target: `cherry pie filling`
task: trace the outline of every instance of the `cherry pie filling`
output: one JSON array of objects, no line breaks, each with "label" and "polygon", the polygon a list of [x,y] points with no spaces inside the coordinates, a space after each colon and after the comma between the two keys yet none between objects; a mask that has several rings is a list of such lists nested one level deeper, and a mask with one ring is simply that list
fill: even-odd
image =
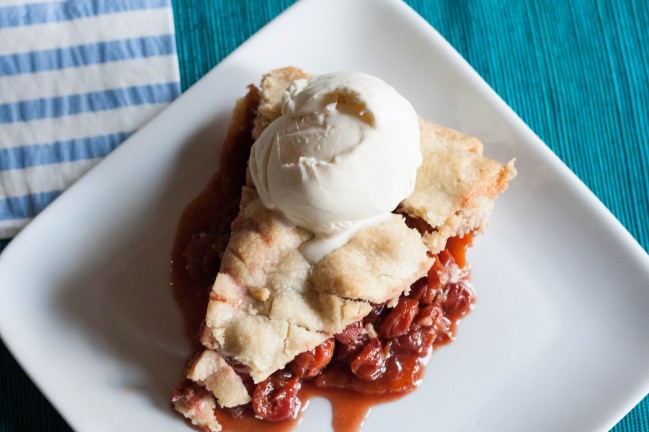
[{"label": "cherry pie filling", "polygon": [[[283,369],[276,372],[265,380],[249,388],[252,398],[250,409],[256,417],[269,421],[279,421],[295,418],[301,409],[299,394],[303,382],[310,381],[318,388],[344,389],[370,394],[406,393],[414,389],[422,379],[426,360],[435,347],[449,342],[453,337],[455,324],[470,311],[475,299],[464,257],[465,248],[470,245],[473,236],[469,234],[461,238],[452,238],[444,251],[435,256],[435,260],[427,276],[415,282],[407,294],[400,296],[397,305],[391,308],[384,304],[375,305],[371,313],[362,320],[350,325],[342,332],[327,340],[312,350],[299,355]],[[244,378],[245,382],[252,383],[244,369],[234,367]],[[242,407],[236,407],[234,415],[242,415]]]}]

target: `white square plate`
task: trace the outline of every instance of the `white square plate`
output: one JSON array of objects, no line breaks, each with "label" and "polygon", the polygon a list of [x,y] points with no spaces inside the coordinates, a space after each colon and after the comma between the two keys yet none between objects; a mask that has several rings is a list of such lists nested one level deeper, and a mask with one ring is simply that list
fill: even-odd
[{"label": "white square plate", "polygon": [[[360,70],[375,74],[396,86],[425,117],[482,138],[489,156],[502,160],[517,156],[520,175],[500,200],[486,236],[478,239],[471,255],[479,301],[477,309],[461,324],[457,341],[433,354],[423,386],[404,399],[375,408],[366,422],[365,431],[391,431],[418,425],[428,430],[541,431],[607,430],[649,390],[649,260],[647,255],[595,197],[522,122],[429,24],[400,2],[369,0],[301,1],[262,30],[53,203],[10,244],[0,259],[0,331],[7,345],[38,386],[75,429],[83,431],[189,430],[169,409],[167,399],[189,351],[181,330],[181,320],[168,288],[168,259],[177,221],[186,204],[200,191],[217,167],[218,152],[234,100],[267,69],[292,63],[310,71]],[[309,407],[299,430],[329,430],[329,405],[320,399]]]}]

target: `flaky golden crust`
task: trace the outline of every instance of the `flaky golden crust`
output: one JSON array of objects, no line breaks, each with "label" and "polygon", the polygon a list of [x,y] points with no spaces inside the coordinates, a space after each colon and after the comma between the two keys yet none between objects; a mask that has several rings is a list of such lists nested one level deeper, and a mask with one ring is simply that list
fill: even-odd
[{"label": "flaky golden crust", "polygon": [[423,219],[432,229],[423,236],[427,245],[433,254],[443,249],[449,237],[463,235],[468,232],[481,231],[486,223],[496,197],[506,189],[508,182],[517,174],[512,161],[504,165],[498,162],[482,156],[483,147],[479,140],[456,131],[436,125],[424,119],[420,119],[422,163],[418,170],[415,191],[401,203],[399,211],[414,217]]},{"label": "flaky golden crust", "polygon": [[260,83],[261,97],[257,112],[257,119],[252,134],[253,138],[256,139],[266,127],[271,122],[280,115],[283,93],[291,82],[297,79],[307,78],[308,74],[298,68],[292,67],[284,67],[286,68],[276,69],[264,75]]},{"label": "flaky golden crust", "polygon": [[172,404],[175,410],[181,414],[199,430],[209,432],[220,432],[222,428],[216,417],[214,412],[216,407],[215,399],[213,395],[205,389],[196,384],[189,383],[178,390],[176,390],[172,396]]},{"label": "flaky golden crust", "polygon": [[217,349],[248,367],[255,382],[263,380],[273,372],[282,367],[299,353],[313,348],[322,342],[327,336],[285,319],[276,319],[271,316],[275,295],[282,292],[283,287],[299,292],[305,291],[309,272],[299,270],[305,266],[299,259],[291,259],[300,245],[311,236],[306,231],[289,223],[264,207],[256,196],[254,189],[246,187],[243,194],[240,213],[233,222],[231,237],[222,259],[221,268],[213,287],[206,316],[206,327],[202,342],[210,348]]},{"label": "flaky golden crust", "polygon": [[313,266],[312,281],[316,291],[334,294],[340,297],[368,301],[380,304],[399,296],[418,278],[424,275],[432,264],[432,260],[427,254],[427,250],[420,235],[416,230],[408,228],[400,215],[392,215],[388,221],[362,230],[343,246],[333,251]]},{"label": "flaky golden crust", "polygon": [[251,399],[241,378],[236,372],[223,358],[218,352],[210,350],[205,350],[197,357],[193,361],[188,368],[186,376],[191,380],[202,385],[213,394],[216,400],[221,407],[233,407],[248,403]]},{"label": "flaky golden crust", "polygon": [[431,263],[420,235],[406,226],[401,216],[394,215],[389,221],[358,233],[347,243],[312,267],[300,252],[300,247],[311,235],[286,221],[281,215],[265,208],[257,198],[254,189],[246,186],[240,214],[232,225],[232,234],[222,260],[222,265],[213,287],[206,317],[206,330],[202,341],[205,345],[235,359],[249,368],[253,381],[259,382],[281,368],[298,354],[313,348],[351,324],[363,318],[372,308],[371,302],[382,303],[400,295],[414,281],[425,274]]}]

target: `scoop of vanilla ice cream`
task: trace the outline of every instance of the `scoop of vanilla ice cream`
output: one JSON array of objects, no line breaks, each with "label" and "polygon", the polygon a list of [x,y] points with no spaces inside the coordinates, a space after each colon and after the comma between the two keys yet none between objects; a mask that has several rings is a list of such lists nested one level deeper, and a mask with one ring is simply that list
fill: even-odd
[{"label": "scoop of vanilla ice cream", "polygon": [[414,190],[417,168],[421,164],[420,135],[417,115],[410,103],[393,88],[379,78],[364,73],[348,72],[316,76],[308,80],[295,80],[285,94],[281,115],[264,130],[252,147],[249,165],[251,176],[264,206],[279,211],[292,222],[314,233],[315,237],[302,251],[310,261],[315,262],[335,248],[341,246],[359,229],[383,220]]}]

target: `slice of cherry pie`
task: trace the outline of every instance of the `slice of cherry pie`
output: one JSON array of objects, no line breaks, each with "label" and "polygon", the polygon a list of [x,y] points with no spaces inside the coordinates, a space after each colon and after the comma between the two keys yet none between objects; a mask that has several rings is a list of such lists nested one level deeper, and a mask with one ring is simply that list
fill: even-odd
[{"label": "slice of cherry pie", "polygon": [[[238,102],[222,157],[221,194],[235,198],[241,185],[238,213],[227,230],[228,217],[220,217],[220,226],[210,232],[196,231],[184,247],[200,241],[209,245],[211,261],[221,264],[209,294],[193,293],[207,300],[198,351],[188,364],[184,380],[172,397],[172,405],[198,428],[211,431],[222,430],[216,414],[228,409],[233,416],[253,416],[270,422],[296,418],[301,408],[300,389],[305,383],[320,388],[348,389],[366,394],[395,394],[410,391],[421,381],[425,360],[434,347],[453,339],[454,324],[470,310],[475,299],[464,254],[474,235],[483,231],[496,198],[516,174],[512,161],[504,165],[483,156],[481,141],[419,118],[421,163],[417,169],[414,191],[399,203],[389,216],[356,230],[349,239],[317,260],[306,259],[303,249],[315,234],[291,221],[279,211],[265,207],[249,171],[244,179],[242,162],[247,160],[251,145],[281,114],[283,99],[291,83],[310,78],[297,68],[282,68],[263,76],[259,89],[251,85],[248,95]],[[364,107],[355,105],[353,114],[365,115]],[[176,286],[175,290],[192,290],[192,286]],[[183,249],[184,259],[193,252]]]}]

